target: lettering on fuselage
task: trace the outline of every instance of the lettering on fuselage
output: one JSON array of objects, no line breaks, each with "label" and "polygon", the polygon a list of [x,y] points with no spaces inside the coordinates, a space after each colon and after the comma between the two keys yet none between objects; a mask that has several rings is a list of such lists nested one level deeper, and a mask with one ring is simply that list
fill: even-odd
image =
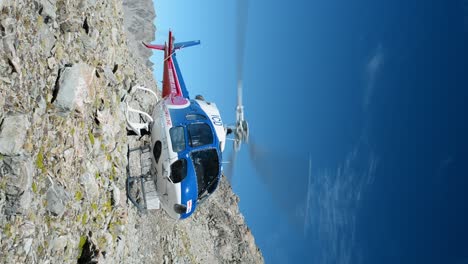
[{"label": "lettering on fuselage", "polygon": [[164,107],[164,112],[165,116],[166,124],[168,127],[172,127],[172,124],[169,112],[167,107]]},{"label": "lettering on fuselage", "polygon": [[186,213],[190,213],[192,209],[192,200],[188,200],[187,204],[187,208]]},{"label": "lettering on fuselage", "polygon": [[177,94],[176,82],[175,81],[174,77],[174,73],[172,69],[170,68],[168,69],[169,75],[169,80],[171,89],[171,93],[173,94]]},{"label": "lettering on fuselage", "polygon": [[214,125],[218,126],[222,126],[223,124],[222,125],[222,120],[220,116],[218,115],[211,115],[211,119]]}]

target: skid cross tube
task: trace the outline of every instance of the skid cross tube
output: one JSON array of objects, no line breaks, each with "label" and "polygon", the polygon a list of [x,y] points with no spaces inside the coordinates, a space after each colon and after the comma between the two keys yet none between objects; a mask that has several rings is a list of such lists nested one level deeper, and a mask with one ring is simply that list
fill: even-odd
[{"label": "skid cross tube", "polygon": [[[153,180],[153,177],[151,175],[150,170],[144,174],[142,171],[146,164],[142,163],[144,162],[141,156],[145,153],[149,153],[150,149],[150,145],[146,145],[138,147],[132,149],[128,148],[127,158],[128,162],[127,167],[127,176],[126,185],[127,197],[137,208],[139,212],[145,213],[147,209],[147,202],[144,184],[146,180]],[[132,176],[130,169],[130,154],[137,151],[140,152],[140,172],[138,176]],[[141,195],[143,199],[143,204],[138,202],[136,197],[132,196],[131,191],[134,182],[138,182],[139,180],[141,187]]]}]

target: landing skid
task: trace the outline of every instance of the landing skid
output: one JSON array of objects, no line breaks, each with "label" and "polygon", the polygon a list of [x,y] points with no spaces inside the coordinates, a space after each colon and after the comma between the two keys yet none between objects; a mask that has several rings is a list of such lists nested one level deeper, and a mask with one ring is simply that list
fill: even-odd
[{"label": "landing skid", "polygon": [[126,188],[127,196],[130,201],[137,207],[138,211],[144,213],[148,210],[160,209],[160,201],[156,190],[155,179],[151,172],[151,152],[149,144],[139,147],[128,149],[127,159],[128,158]]}]

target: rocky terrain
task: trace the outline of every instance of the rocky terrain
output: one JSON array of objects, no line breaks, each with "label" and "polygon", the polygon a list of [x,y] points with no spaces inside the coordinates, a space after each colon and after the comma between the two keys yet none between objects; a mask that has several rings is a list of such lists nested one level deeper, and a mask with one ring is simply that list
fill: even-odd
[{"label": "rocky terrain", "polygon": [[[262,256],[255,244],[253,237],[238,209],[238,198],[223,179],[219,189],[190,219],[182,221],[170,220],[162,210],[140,214],[127,200],[125,189],[128,144],[138,144],[135,139],[126,136],[123,100],[136,84],[156,90],[156,84],[149,69],[148,52],[139,45],[142,40],[150,42],[154,34],[152,1],[144,1],[140,4],[95,0],[68,1],[64,0],[12,1],[0,0],[0,104],[0,263],[254,263],[263,262]],[[151,107],[148,103],[141,100],[144,107]]]}]

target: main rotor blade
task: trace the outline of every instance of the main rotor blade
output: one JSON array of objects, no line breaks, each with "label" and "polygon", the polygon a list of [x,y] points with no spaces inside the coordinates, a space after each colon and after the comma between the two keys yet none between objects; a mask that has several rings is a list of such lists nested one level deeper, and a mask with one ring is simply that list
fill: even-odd
[{"label": "main rotor blade", "polygon": [[237,48],[237,105],[240,106],[242,105],[242,100],[243,78],[244,57],[245,43],[245,39],[248,20],[248,0],[238,0],[237,3]]},{"label": "main rotor blade", "polygon": [[273,201],[281,210],[285,215],[289,223],[298,234],[303,234],[307,226],[307,218],[311,214],[308,202],[308,197],[311,191],[309,185],[310,177],[310,161],[303,157],[298,157],[294,155],[287,155],[286,153],[279,151],[274,152],[255,144],[253,140],[249,140],[248,146],[252,163],[257,173],[256,173],[271,195]]},{"label": "main rotor blade", "polygon": [[232,184],[233,176],[235,163],[237,155],[237,152],[233,150],[230,155],[227,166],[226,165],[226,170],[224,170],[224,173],[227,179],[232,186]]}]

